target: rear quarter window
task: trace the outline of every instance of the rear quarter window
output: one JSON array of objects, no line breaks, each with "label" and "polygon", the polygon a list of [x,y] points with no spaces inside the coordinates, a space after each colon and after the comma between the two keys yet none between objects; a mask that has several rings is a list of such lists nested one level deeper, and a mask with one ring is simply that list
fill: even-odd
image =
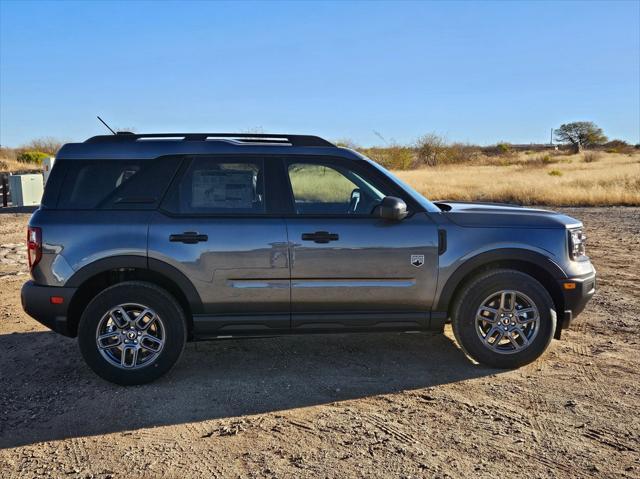
[{"label": "rear quarter window", "polygon": [[66,160],[64,167],[66,172],[59,191],[57,209],[79,210],[88,209],[142,209],[155,208],[181,161],[175,157],[159,160],[88,160],[84,161]]}]

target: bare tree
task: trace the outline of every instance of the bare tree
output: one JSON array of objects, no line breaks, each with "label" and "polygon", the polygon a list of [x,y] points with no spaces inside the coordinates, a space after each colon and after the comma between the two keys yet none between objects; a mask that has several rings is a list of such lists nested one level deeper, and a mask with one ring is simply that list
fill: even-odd
[{"label": "bare tree", "polygon": [[427,166],[435,166],[440,163],[447,148],[447,143],[445,139],[434,133],[428,133],[419,138],[416,143],[415,146],[417,154],[418,162]]},{"label": "bare tree", "polygon": [[35,151],[49,154],[54,156],[64,143],[57,139],[50,137],[42,137],[44,138],[35,139],[30,142],[19,149],[24,150]]}]

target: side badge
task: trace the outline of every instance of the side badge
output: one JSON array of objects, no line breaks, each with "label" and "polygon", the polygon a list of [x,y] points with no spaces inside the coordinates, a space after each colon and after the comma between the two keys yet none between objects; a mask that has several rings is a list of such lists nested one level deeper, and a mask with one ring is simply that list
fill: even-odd
[{"label": "side badge", "polygon": [[424,255],[411,255],[410,260],[411,264],[416,267],[421,267],[424,263]]}]

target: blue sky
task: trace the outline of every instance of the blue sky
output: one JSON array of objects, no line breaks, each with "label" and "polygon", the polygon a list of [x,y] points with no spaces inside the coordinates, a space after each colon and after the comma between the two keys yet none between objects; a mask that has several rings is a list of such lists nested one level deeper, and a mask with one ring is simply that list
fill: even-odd
[{"label": "blue sky", "polygon": [[432,130],[452,140],[488,144],[503,140],[518,143],[548,141],[550,129],[568,121],[591,120],[599,124],[609,136],[640,143],[640,2],[375,2],[266,2],[244,3],[168,2],[47,2],[0,0],[0,144],[14,147],[37,137],[49,136],[78,141],[106,131],[94,117],[98,113],[116,128],[133,128],[139,132],[164,131],[261,131],[318,134],[330,139],[349,138],[362,145],[383,144],[374,131],[389,141],[408,142]]}]

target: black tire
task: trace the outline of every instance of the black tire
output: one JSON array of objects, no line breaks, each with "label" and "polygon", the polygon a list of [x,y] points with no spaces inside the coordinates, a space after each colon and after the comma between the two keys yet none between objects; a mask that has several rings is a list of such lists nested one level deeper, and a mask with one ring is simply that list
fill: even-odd
[{"label": "black tire", "polygon": [[[185,345],[187,333],[185,313],[172,295],[165,290],[153,284],[139,281],[128,281],[111,286],[100,293],[88,304],[81,317],[78,330],[78,341],[81,353],[89,367],[97,374],[108,381],[122,385],[131,385],[147,383],[155,380],[168,372],[175,364],[181,355]],[[111,364],[101,353],[96,342],[96,335],[102,317],[109,311],[120,304],[137,303],[153,309],[162,320],[165,335],[163,347],[156,358],[138,369],[126,370]]]},{"label": "black tire", "polygon": [[[534,361],[542,355],[552,340],[556,327],[556,313],[553,301],[548,291],[534,278],[524,273],[514,270],[500,269],[486,272],[477,276],[464,285],[462,291],[458,294],[452,309],[452,327],[456,340],[466,354],[479,363],[495,368],[506,369],[516,368]],[[484,344],[476,330],[476,314],[483,300],[492,294],[503,290],[515,290],[524,294],[530,298],[538,309],[540,320],[538,332],[528,345],[524,349],[507,354],[496,352]]]}]

